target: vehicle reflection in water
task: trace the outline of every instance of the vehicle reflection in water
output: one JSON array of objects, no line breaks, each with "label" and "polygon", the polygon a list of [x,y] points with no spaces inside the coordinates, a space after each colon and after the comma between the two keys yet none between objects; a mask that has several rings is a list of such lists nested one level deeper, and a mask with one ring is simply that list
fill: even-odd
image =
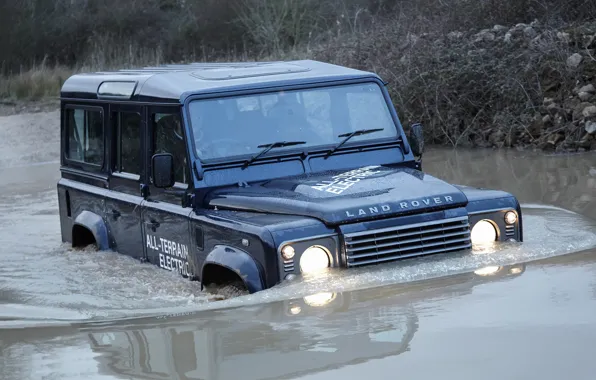
[{"label": "vehicle reflection in water", "polygon": [[100,354],[96,359],[100,362],[99,373],[123,378],[162,379],[275,379],[293,377],[364,362],[374,359],[398,355],[409,350],[409,345],[419,327],[416,303],[446,296],[451,298],[468,294],[478,285],[519,276],[525,272],[525,264],[509,266],[489,267],[469,273],[455,275],[445,278],[400,286],[375,288],[344,293],[321,293],[302,298],[232,310],[208,311],[192,316],[167,316],[142,319],[130,327],[109,326],[88,328],[87,334],[93,351]]}]

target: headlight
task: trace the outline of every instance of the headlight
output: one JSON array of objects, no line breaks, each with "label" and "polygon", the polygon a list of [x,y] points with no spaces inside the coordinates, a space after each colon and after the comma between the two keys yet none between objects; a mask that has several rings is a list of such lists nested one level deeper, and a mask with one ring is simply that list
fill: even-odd
[{"label": "headlight", "polygon": [[311,246],[304,251],[300,258],[300,268],[303,273],[311,273],[320,271],[325,269],[329,267],[330,263],[329,254],[326,249],[319,246]]},{"label": "headlight", "polygon": [[293,247],[290,245],[286,245],[282,250],[282,258],[287,261],[291,260],[295,255],[295,251]]},{"label": "headlight", "polygon": [[481,220],[475,224],[471,232],[471,238],[472,244],[485,244],[493,242],[497,240],[497,232],[495,226],[490,222],[486,220]]},{"label": "headlight", "polygon": [[512,225],[516,223],[517,219],[517,215],[516,213],[512,211],[508,211],[505,215],[504,218],[506,223],[510,225]]}]

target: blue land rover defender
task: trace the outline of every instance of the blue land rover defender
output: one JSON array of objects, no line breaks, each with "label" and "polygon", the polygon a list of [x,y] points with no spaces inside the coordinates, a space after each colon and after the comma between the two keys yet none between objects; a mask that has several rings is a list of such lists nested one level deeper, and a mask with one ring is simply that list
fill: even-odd
[{"label": "blue land rover defender", "polygon": [[62,239],[77,247],[95,244],[99,250],[113,250],[210,285],[228,287],[243,292],[256,292],[307,273],[385,263],[415,256],[450,253],[474,249],[475,245],[523,240],[521,209],[516,197],[504,192],[454,185],[424,173],[420,163],[424,147],[420,123],[413,125],[407,138],[382,80],[376,74],[320,62],[308,61],[169,65],[131,70],[77,74],[66,80],[61,91],[61,179],[57,183]]}]

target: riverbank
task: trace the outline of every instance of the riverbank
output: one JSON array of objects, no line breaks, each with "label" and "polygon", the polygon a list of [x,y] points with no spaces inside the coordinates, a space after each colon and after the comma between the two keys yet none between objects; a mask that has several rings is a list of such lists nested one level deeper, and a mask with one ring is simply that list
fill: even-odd
[{"label": "riverbank", "polygon": [[[550,152],[578,152],[596,150],[596,21],[552,28],[536,20],[529,24],[497,25],[489,29],[426,33],[406,32],[399,22],[386,22],[356,33],[331,36],[317,43],[278,53],[231,57],[235,60],[264,60],[315,59],[376,72],[389,82],[388,87],[406,130],[412,122],[423,122],[427,144],[457,147],[538,149]],[[16,76],[0,78],[0,114],[28,113],[52,109],[58,105],[56,98],[62,83],[71,73],[107,68],[86,66],[75,69],[42,66]],[[124,64],[120,67],[141,66],[137,64]]]}]

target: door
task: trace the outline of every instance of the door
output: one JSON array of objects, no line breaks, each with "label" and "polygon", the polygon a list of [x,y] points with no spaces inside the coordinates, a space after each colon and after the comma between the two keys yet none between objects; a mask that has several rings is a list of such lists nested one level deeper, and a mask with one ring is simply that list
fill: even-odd
[{"label": "door", "polygon": [[109,182],[109,188],[105,200],[105,216],[112,246],[118,252],[144,261],[145,257],[142,234],[141,211],[142,196],[140,187],[145,183],[144,162],[142,136],[144,132],[141,107],[133,106],[110,106],[110,123],[109,130],[112,136],[111,155],[111,174]]},{"label": "door", "polygon": [[142,208],[143,234],[147,255],[147,260],[161,268],[179,273],[184,276],[192,276],[188,260],[188,256],[190,252],[190,235],[189,231],[191,207],[182,207],[183,200],[189,190],[189,177],[190,173],[186,145],[186,136],[182,127],[180,107],[160,107],[147,109],[148,133],[147,139],[149,146],[147,159],[149,160],[147,167],[150,177],[151,169],[151,155],[159,153],[171,153],[174,157],[174,168],[176,184],[172,188],[166,189],[156,188],[149,180],[149,191]]}]

